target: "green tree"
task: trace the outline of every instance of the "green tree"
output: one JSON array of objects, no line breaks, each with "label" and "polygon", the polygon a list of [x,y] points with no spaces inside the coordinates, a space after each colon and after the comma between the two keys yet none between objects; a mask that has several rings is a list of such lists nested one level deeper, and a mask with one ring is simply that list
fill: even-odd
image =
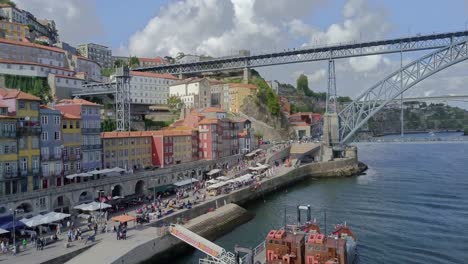
[{"label": "green tree", "polygon": [[118,67],[117,68],[121,67],[125,65],[125,63],[122,59],[118,59],[114,61],[114,67]]},{"label": "green tree", "polygon": [[465,126],[464,129],[464,135],[467,136],[468,136],[468,126]]},{"label": "green tree", "polygon": [[106,77],[110,77],[111,75],[115,73],[115,68],[102,68],[101,71],[101,75]]},{"label": "green tree", "polygon": [[184,104],[180,98],[181,97],[176,96],[172,95],[174,96],[170,96],[167,100],[167,103],[169,107],[171,112],[173,113],[177,113],[178,112],[183,108]]},{"label": "green tree", "polygon": [[130,56],[129,63],[129,67],[132,68],[140,66],[140,63],[138,58],[134,56],[132,56],[131,58]]},{"label": "green tree", "polygon": [[310,89],[308,83],[308,78],[306,75],[302,74],[298,77],[297,82],[297,90],[307,96],[313,96],[314,94]]},{"label": "green tree", "polygon": [[14,7],[16,7],[16,3],[12,2],[14,1],[6,0],[0,0],[0,4],[6,4],[10,5]]},{"label": "green tree", "polygon": [[104,132],[108,132],[115,131],[116,129],[116,121],[108,118],[107,118],[101,122],[101,130]]},{"label": "green tree", "polygon": [[29,93],[38,97],[41,99],[42,103],[47,103],[51,98],[50,92],[50,88],[47,82],[47,79],[42,77],[19,76],[17,75],[4,75],[5,81],[5,88],[17,89],[27,93]]}]

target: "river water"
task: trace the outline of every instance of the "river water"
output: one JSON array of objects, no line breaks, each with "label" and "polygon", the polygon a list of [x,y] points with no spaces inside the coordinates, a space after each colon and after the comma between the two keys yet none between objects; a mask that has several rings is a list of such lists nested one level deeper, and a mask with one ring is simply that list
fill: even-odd
[{"label": "river water", "polygon": [[[321,224],[322,232],[324,228],[324,209],[326,209],[327,233],[331,230],[334,224],[342,223],[346,221],[358,238],[359,263],[458,263],[468,263],[468,143],[442,143],[364,143],[358,144],[360,160],[367,164],[369,168],[365,175],[351,178],[339,179],[307,180],[287,189],[267,196],[262,200],[251,203],[244,208],[256,213],[255,218],[214,242],[232,252],[236,244],[249,247],[255,246],[261,242],[269,230],[282,226],[284,222],[284,208],[286,208],[287,221],[293,223],[296,218],[296,206],[310,204],[313,209],[313,215]],[[177,259],[174,263],[197,263],[202,254],[195,251],[188,255]]]}]

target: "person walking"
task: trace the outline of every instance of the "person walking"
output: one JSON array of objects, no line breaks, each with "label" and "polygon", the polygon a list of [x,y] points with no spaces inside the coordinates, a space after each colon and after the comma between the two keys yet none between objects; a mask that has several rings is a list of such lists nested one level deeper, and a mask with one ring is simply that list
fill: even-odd
[{"label": "person walking", "polygon": [[25,250],[27,246],[27,242],[26,238],[23,238],[22,242],[23,248],[23,250]]}]

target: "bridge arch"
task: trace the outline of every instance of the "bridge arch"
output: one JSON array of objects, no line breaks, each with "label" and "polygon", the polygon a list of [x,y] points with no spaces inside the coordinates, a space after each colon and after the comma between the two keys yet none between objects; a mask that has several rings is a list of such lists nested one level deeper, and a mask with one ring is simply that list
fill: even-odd
[{"label": "bridge arch", "polygon": [[468,59],[468,40],[463,40],[433,52],[418,59],[404,66],[400,69],[394,72],[364,92],[338,114],[340,124],[339,129],[340,143],[343,144],[350,140],[354,135],[368,120],[382,109],[386,105],[404,92],[423,80],[446,68]]},{"label": "bridge arch", "polygon": [[112,187],[111,195],[112,197],[119,196],[124,196],[123,193],[123,189],[122,185],[118,184],[117,184]]}]

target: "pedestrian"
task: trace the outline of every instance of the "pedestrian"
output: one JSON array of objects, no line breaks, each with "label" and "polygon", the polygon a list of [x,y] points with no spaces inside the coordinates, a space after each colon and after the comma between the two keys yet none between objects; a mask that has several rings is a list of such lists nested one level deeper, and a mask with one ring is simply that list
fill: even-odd
[{"label": "pedestrian", "polygon": [[59,235],[61,234],[61,231],[60,224],[57,224],[56,229],[56,234]]},{"label": "pedestrian", "polygon": [[27,245],[27,241],[24,237],[22,241],[23,249],[26,249]]},{"label": "pedestrian", "polygon": [[70,228],[70,220],[67,220],[67,228]]}]

